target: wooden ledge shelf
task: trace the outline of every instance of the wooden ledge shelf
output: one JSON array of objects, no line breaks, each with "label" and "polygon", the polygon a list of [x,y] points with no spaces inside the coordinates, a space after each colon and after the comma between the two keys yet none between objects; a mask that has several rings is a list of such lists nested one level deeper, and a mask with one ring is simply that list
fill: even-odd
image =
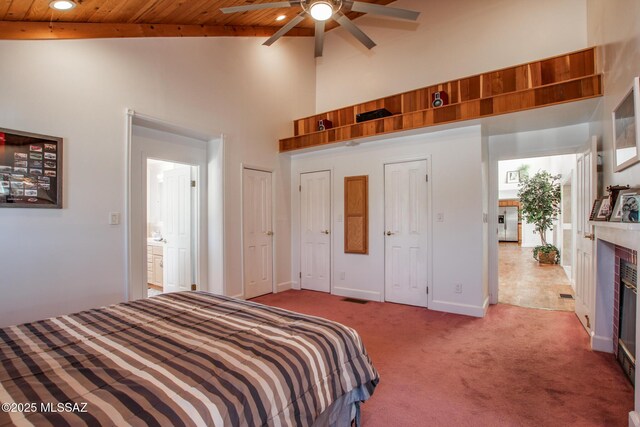
[{"label": "wooden ledge shelf", "polygon": [[[294,121],[294,137],[280,140],[280,152],[284,152],[378,135],[510,113],[602,96],[602,76],[595,73],[595,47],[560,56],[423,88],[312,116]],[[356,114],[384,107],[395,115],[358,124],[355,119]],[[435,91],[446,91],[452,103],[438,108],[431,107],[431,96]],[[316,131],[317,122],[322,119],[332,120],[334,127],[323,131]]]}]

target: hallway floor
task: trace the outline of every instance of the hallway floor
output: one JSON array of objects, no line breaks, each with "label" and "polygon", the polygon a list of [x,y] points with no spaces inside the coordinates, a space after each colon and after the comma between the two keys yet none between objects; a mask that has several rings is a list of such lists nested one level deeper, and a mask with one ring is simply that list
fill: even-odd
[{"label": "hallway floor", "polygon": [[523,248],[514,243],[499,243],[499,302],[524,307],[566,311],[574,311],[575,300],[561,298],[560,293],[574,295],[570,282],[561,266],[557,265],[541,265],[532,257],[532,248]]}]

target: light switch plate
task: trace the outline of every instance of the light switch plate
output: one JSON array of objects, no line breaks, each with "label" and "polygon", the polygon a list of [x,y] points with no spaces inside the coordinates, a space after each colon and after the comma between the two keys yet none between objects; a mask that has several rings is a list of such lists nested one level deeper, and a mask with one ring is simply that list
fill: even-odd
[{"label": "light switch plate", "polygon": [[120,213],[118,212],[110,212],[109,215],[109,224],[112,225],[119,225],[120,223]]}]

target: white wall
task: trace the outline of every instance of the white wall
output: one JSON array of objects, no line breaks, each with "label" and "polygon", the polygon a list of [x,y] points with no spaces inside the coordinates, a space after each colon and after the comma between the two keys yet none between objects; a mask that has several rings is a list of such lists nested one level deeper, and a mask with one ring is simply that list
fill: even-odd
[{"label": "white wall", "polygon": [[379,45],[369,51],[344,30],[336,29],[327,34],[323,57],[318,60],[316,110],[321,112],[425,86],[569,52],[587,47],[585,0],[458,0],[452,1],[430,0],[398,0],[390,6],[422,11],[418,24],[372,16],[359,17],[355,22]]},{"label": "white wall", "polygon": [[592,125],[592,134],[602,135],[603,168],[604,188],[609,185],[628,185],[636,186],[640,185],[640,163],[618,173],[614,173],[613,143],[611,113],[631,86],[633,78],[640,75],[640,3],[636,0],[587,0],[588,8],[588,44],[599,46],[598,56],[600,72],[604,74],[603,84],[605,91]]},{"label": "white wall", "polygon": [[[521,166],[525,165],[529,166],[529,176],[532,176],[541,171],[546,171],[553,175],[560,175],[564,177],[570,176],[575,168],[576,154],[566,155],[530,158],[500,161],[498,165],[499,189],[499,199],[518,199],[519,184],[515,183],[507,183],[506,178],[507,172],[518,170]],[[523,220],[522,227],[522,247],[534,247],[541,244],[541,240],[539,234],[535,232],[535,226]],[[547,231],[546,236],[547,242],[556,245],[560,244],[559,239],[561,238],[556,231],[557,221],[554,226],[554,231]]]},{"label": "white wall", "polygon": [[27,321],[125,300],[125,227],[108,225],[108,211],[124,212],[125,184],[125,129],[127,108],[211,135],[225,134],[224,162],[225,182],[226,292],[231,295],[241,295],[240,184],[242,162],[275,169],[276,213],[276,282],[290,281],[289,194],[289,160],[278,156],[278,138],[291,136],[293,118],[313,113],[315,72],[311,39],[287,38],[268,48],[261,46],[258,38],[178,38],[174,39],[145,39],[50,41],[0,41],[0,58],[11,58],[12,65],[0,67],[0,127],[64,137],[64,210],[0,209],[0,234],[6,252],[0,259],[0,326]]},{"label": "white wall", "polygon": [[[587,0],[588,22],[588,43],[601,46],[598,57],[600,70],[604,75],[604,83],[605,93],[591,127],[593,133],[602,136],[603,167],[604,186],[615,184],[636,186],[640,185],[640,163],[618,173],[614,173],[613,160],[611,112],[620,101],[631,84],[633,78],[640,75],[640,9],[640,3],[636,0]],[[635,411],[630,414],[630,426],[632,418],[635,425],[640,425],[640,392],[635,392]],[[638,315],[636,329],[640,332],[640,317]],[[636,373],[636,381],[639,377],[640,373]]]},{"label": "white wall", "polygon": [[[431,202],[430,213],[433,219],[438,212],[444,215],[444,222],[432,221],[432,281],[430,285],[430,309],[481,316],[484,312],[486,278],[484,274],[483,215],[483,177],[480,126],[474,126],[456,130],[429,133],[408,137],[401,137],[349,147],[344,146],[307,154],[293,155],[291,174],[292,249],[294,254],[300,253],[299,193],[298,188],[300,173],[324,170],[332,170],[332,293],[378,301],[384,301],[384,162],[429,158],[430,163]],[[344,224],[336,219],[344,215],[343,188],[344,176],[369,175],[369,255],[344,254]],[[300,259],[294,256],[292,262],[292,277],[297,277],[300,270]],[[453,289],[456,283],[463,284],[463,292],[457,295]],[[345,280],[340,279],[341,272],[345,272]]]}]

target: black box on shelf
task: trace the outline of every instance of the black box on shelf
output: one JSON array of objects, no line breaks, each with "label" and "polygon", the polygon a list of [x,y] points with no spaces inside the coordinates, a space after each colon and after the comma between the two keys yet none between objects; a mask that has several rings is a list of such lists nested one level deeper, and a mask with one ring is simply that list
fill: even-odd
[{"label": "black box on shelf", "polygon": [[356,115],[356,121],[358,123],[376,119],[387,117],[393,115],[389,110],[384,108],[362,113]]}]

